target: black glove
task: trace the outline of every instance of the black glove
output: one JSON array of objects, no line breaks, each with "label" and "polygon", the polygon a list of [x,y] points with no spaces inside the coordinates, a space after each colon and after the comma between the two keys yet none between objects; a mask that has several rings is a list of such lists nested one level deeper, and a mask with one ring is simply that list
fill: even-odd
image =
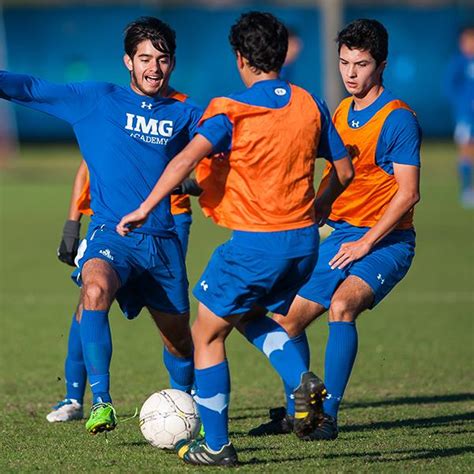
[{"label": "black glove", "polygon": [[199,196],[202,194],[203,190],[197,183],[196,179],[191,178],[187,178],[182,182],[180,186],[176,187],[172,192],[172,194],[186,194],[194,196]]},{"label": "black glove", "polygon": [[59,260],[71,266],[75,266],[74,261],[77,254],[79,244],[80,236],[80,222],[72,220],[67,220],[64,225],[62,237],[57,253]]}]

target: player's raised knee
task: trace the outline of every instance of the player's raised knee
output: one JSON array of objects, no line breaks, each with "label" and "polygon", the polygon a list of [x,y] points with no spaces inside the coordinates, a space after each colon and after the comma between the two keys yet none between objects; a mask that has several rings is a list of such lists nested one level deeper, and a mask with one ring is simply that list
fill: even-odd
[{"label": "player's raised knee", "polygon": [[83,291],[84,299],[84,306],[88,309],[104,309],[110,305],[110,292],[103,283],[96,282],[91,282],[84,285]]},{"label": "player's raised knee", "polygon": [[345,299],[341,298],[333,298],[330,305],[329,314],[329,322],[350,322],[354,321],[357,316],[349,301]]}]

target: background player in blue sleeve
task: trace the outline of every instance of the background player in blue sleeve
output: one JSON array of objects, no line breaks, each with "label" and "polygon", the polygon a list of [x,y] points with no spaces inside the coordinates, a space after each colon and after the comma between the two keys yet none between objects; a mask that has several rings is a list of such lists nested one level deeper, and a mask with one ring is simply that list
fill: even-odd
[{"label": "background player in blue sleeve", "polygon": [[466,208],[474,209],[474,183],[473,179],[474,159],[474,24],[463,29],[459,36],[459,53],[450,61],[445,80],[445,92],[451,104],[456,123],[455,128],[454,139],[458,149],[458,171],[460,183],[460,194],[461,204]]},{"label": "background player in blue sleeve", "polygon": [[[144,305],[149,309],[160,330],[166,347],[174,359],[176,372],[188,389],[192,384],[192,343],[189,326],[188,284],[183,254],[170,212],[169,195],[153,211],[146,226],[124,240],[116,234],[115,227],[121,216],[134,209],[146,198],[172,157],[184,148],[193,134],[201,113],[197,107],[161,96],[161,92],[167,86],[175,61],[175,33],[170,27],[156,18],[144,17],[130,24],[126,29],[124,62],[130,74],[130,86],[125,88],[109,83],[95,83],[53,84],[31,76],[0,72],[0,97],[66,120],[72,125],[90,174],[92,218],[87,238],[79,248],[77,258],[82,286],[83,311],[79,330],[86,369],[93,396],[93,405],[86,429],[93,434],[116,427],[116,417],[109,390],[109,372],[112,349],[108,313],[115,296],[127,317],[135,317]],[[123,292],[124,286],[134,286],[139,292]]]},{"label": "background player in blue sleeve", "polygon": [[[275,315],[276,319],[294,340],[302,355],[309,362],[309,347],[304,331],[309,324],[328,310],[329,333],[325,358],[325,383],[329,396],[323,401],[324,415],[319,426],[305,440],[332,440],[338,436],[337,417],[340,404],[359,348],[355,320],[364,310],[374,308],[408,272],[414,256],[415,236],[413,225],[413,208],[419,199],[419,179],[421,132],[414,114],[408,106],[384,89],[382,78],[388,52],[388,35],[383,25],[374,20],[357,20],[344,28],[338,36],[340,73],[350,97],[343,100],[334,114],[335,126],[353,159],[355,174],[353,182],[333,204],[328,222],[335,230],[320,246],[318,261],[310,279],[299,291],[287,316]],[[252,430],[249,434],[257,436],[289,432],[293,423],[294,403],[287,389],[287,407],[271,411],[272,420]],[[326,179],[330,174],[331,166],[325,172]],[[321,190],[326,186],[324,178]]]}]

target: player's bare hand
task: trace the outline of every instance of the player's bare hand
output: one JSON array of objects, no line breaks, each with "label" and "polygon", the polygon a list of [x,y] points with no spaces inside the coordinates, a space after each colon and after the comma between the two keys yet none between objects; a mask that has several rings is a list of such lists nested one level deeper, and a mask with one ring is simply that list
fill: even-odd
[{"label": "player's bare hand", "polygon": [[331,205],[327,203],[322,199],[316,199],[314,204],[315,210],[315,216],[316,222],[319,227],[322,227],[326,222],[331,212]]},{"label": "player's bare hand", "polygon": [[352,262],[356,261],[362,258],[370,252],[372,245],[361,239],[356,241],[352,242],[343,243],[337,253],[329,262],[331,269],[343,269]]},{"label": "player's bare hand", "polygon": [[120,235],[125,236],[133,230],[133,229],[142,227],[148,218],[148,214],[143,209],[139,208],[134,211],[126,215],[122,219],[116,227],[116,230]]}]

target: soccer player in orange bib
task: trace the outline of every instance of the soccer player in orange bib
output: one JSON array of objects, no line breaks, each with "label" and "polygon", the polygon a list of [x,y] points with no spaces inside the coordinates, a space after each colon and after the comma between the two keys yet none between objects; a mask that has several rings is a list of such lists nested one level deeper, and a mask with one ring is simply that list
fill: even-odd
[{"label": "soccer player in orange bib", "polygon": [[[358,340],[355,320],[365,310],[374,308],[407,273],[414,257],[415,245],[415,233],[413,225],[413,208],[419,199],[419,179],[421,132],[413,110],[384,87],[382,77],[386,63],[388,48],[388,34],[383,25],[375,20],[362,19],[352,22],[339,33],[338,38],[340,73],[350,97],[343,100],[335,112],[333,121],[352,158],[356,176],[346,191],[334,203],[327,223],[335,229],[321,245],[318,262],[310,279],[300,290],[287,316],[276,315],[275,319],[297,343],[302,355],[309,359],[309,349],[304,330],[315,319],[328,311],[329,331],[325,359],[325,383],[328,394],[323,404],[324,416],[319,426],[303,439],[312,440],[332,440],[338,436],[337,413],[357,354]],[[288,432],[293,424],[293,402],[290,391],[286,387],[287,409],[271,409],[271,421],[251,430],[250,435],[278,434]],[[323,178],[322,190],[331,171],[330,164]]]},{"label": "soccer player in orange bib", "polygon": [[[237,454],[228,437],[228,408],[230,392],[230,378],[225,349],[225,339],[235,325],[259,349],[264,352],[295,395],[295,434],[303,436],[311,431],[326,390],[319,378],[308,370],[305,362],[284,330],[264,313],[268,310],[286,314],[298,290],[311,274],[316,261],[319,241],[317,223],[324,221],[334,200],[353,178],[353,168],[344,146],[332,124],[325,104],[306,91],[280,79],[279,73],[286,57],[288,34],[285,26],[269,13],[252,12],[243,15],[231,29],[230,42],[236,55],[237,68],[247,89],[243,92],[212,100],[204,114],[194,138],[186,148],[172,160],[150,195],[136,211],[124,217],[116,229],[124,236],[145,223],[151,210],[199,163],[198,180],[204,191],[200,199],[204,212],[218,224],[234,230],[231,239],[216,249],[193,292],[200,303],[196,321],[192,328],[195,356],[196,399],[206,438],[182,445],[177,454],[187,463],[201,465],[231,465],[237,463]],[[333,164],[329,185],[316,201],[313,184],[315,159],[318,155],[324,157]],[[201,161],[204,157],[223,152],[219,158]]]}]

